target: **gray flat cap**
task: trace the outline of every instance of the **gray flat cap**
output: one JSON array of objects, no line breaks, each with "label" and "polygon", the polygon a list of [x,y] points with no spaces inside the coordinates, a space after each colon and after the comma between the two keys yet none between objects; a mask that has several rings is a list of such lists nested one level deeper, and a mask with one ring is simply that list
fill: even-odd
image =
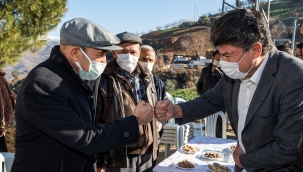
[{"label": "gray flat cap", "polygon": [[120,39],[121,43],[129,42],[138,43],[138,44],[142,45],[142,41],[140,37],[140,36],[137,35],[133,33],[125,32],[123,32],[116,35],[119,39]]},{"label": "gray flat cap", "polygon": [[60,33],[60,43],[63,44],[71,45],[88,47],[93,48],[105,50],[121,50],[122,48],[116,45],[120,43],[120,40],[112,33],[98,24],[94,22],[87,19],[81,18],[76,18],[69,21],[65,22],[61,28]]}]

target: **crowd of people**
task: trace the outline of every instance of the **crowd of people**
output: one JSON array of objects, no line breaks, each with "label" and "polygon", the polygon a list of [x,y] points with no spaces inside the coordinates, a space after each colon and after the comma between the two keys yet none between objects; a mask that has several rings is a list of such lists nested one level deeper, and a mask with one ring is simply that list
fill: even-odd
[{"label": "crowd of people", "polygon": [[[0,69],[1,88],[1,126],[0,149],[2,144],[1,139],[14,117],[16,122],[16,147],[15,157],[11,171],[52,172],[56,171],[65,172],[99,172],[103,171],[114,172],[150,172],[156,163],[162,129],[169,119],[174,118],[178,124],[188,123],[208,116],[220,111],[226,112],[233,130],[237,137],[238,143],[233,154],[236,171],[301,171],[303,165],[301,140],[303,133],[303,78],[302,43],[297,45],[295,57],[283,47],[274,47],[267,24],[260,12],[247,9],[237,9],[226,14],[214,22],[210,31],[211,41],[216,48],[212,56],[212,62],[202,70],[197,86],[199,97],[193,100],[175,105],[167,99],[164,82],[152,74],[156,58],[156,52],[150,45],[142,45],[142,40],[138,35],[128,32],[123,32],[115,35],[95,22],[82,18],[76,18],[66,22],[62,25],[60,33],[60,45],[54,46],[48,59],[31,70],[18,92],[16,103],[14,95],[3,78],[4,72]],[[222,137],[222,120],[217,122],[217,137]],[[110,51],[114,58],[106,64],[106,55]]]}]

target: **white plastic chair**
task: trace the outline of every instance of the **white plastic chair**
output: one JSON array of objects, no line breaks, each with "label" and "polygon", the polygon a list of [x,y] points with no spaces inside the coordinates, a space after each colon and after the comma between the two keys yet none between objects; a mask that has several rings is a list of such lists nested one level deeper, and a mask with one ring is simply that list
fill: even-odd
[{"label": "white plastic chair", "polygon": [[185,102],[187,101],[181,98],[176,97],[175,99],[174,97],[174,104],[178,104],[184,102]]},{"label": "white plastic chair", "polygon": [[219,112],[218,112],[212,115],[205,118],[205,135],[208,136],[212,137],[216,137],[216,122],[219,115],[221,116],[222,120],[222,138],[225,138],[226,140],[226,130],[227,118],[225,114],[221,111]]},{"label": "white plastic chair", "polygon": [[180,126],[180,146],[184,146],[183,145],[188,143],[194,136],[194,126],[192,122],[190,123],[184,124]]},{"label": "white plastic chair", "polygon": [[[171,95],[172,94],[170,94],[167,92],[166,91],[167,100],[169,100],[174,104],[175,104],[174,99]],[[173,118],[169,120],[168,123],[172,123],[175,124],[175,119]]]},{"label": "white plastic chair", "polygon": [[13,163],[14,157],[14,153],[6,152],[0,152],[0,158],[1,164],[0,162],[1,166],[1,172],[10,172],[11,170],[12,165]]},{"label": "white plastic chair", "polygon": [[168,144],[172,144],[176,146],[176,148],[179,148],[180,146],[180,128],[182,127],[176,124],[169,123],[163,127],[163,132],[160,143],[166,144],[165,145],[165,153],[164,158],[167,158],[167,153],[169,149]]}]

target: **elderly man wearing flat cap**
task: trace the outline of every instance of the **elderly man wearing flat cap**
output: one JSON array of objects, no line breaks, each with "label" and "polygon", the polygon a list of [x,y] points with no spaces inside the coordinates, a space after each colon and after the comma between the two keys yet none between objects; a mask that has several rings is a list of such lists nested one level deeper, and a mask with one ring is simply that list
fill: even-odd
[{"label": "elderly man wearing flat cap", "polygon": [[95,117],[97,94],[97,89],[100,81],[100,77],[106,65],[106,52],[109,50],[117,50],[122,49],[114,44],[120,44],[119,39],[109,31],[97,24],[89,20],[81,18],[76,18],[63,24],[60,34],[60,46],[54,46],[48,59],[32,69],[23,83],[17,97],[17,102],[15,112],[17,130],[16,135],[16,150],[15,157],[11,172],[95,172],[96,154],[127,145],[136,143],[139,138],[139,126],[152,121],[153,115],[153,109],[151,105],[142,101],[138,103],[133,113],[124,118],[114,120],[107,124],[95,124]]},{"label": "elderly man wearing flat cap", "polygon": [[[135,34],[127,32],[124,32],[116,35],[121,41],[119,45],[123,50],[113,50],[112,52],[114,59],[108,63],[101,77],[100,88],[100,94],[98,95],[97,120],[100,123],[108,123],[118,119],[126,118],[133,113],[137,104],[141,101],[145,101],[154,106],[157,99],[156,91],[153,76],[146,67],[142,66],[138,61],[140,54],[140,46],[142,43],[141,38]],[[116,149],[111,150],[98,155],[98,159],[97,163],[98,171],[105,170],[111,172],[139,172],[143,171],[145,172],[152,171],[152,163],[157,157],[157,152],[159,141],[159,133],[160,127],[159,122],[154,118],[152,122],[139,126],[139,138],[138,142]]]}]

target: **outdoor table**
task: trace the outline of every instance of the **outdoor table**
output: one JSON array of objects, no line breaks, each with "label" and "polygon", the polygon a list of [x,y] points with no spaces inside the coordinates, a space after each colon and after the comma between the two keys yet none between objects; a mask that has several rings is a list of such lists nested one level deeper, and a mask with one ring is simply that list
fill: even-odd
[{"label": "outdoor table", "polygon": [[[216,138],[212,137],[202,136],[197,136],[195,137],[189,141],[188,145],[192,146],[199,149],[195,154],[186,154],[179,150],[181,149],[176,147],[177,151],[157,165],[153,170],[153,172],[177,172],[188,171],[177,167],[177,163],[183,161],[183,160],[187,160],[195,164],[195,168],[189,171],[192,171],[190,172],[200,171],[198,172],[205,171],[210,171],[208,168],[208,164],[212,164],[215,162],[230,168],[232,172],[233,170],[234,172],[234,167],[235,163],[234,163],[232,155],[232,150],[231,152],[230,148],[232,145],[236,145],[237,141],[236,140]],[[202,153],[206,151],[211,151],[222,152],[224,156],[225,157],[220,160],[214,160],[203,158]]]}]

